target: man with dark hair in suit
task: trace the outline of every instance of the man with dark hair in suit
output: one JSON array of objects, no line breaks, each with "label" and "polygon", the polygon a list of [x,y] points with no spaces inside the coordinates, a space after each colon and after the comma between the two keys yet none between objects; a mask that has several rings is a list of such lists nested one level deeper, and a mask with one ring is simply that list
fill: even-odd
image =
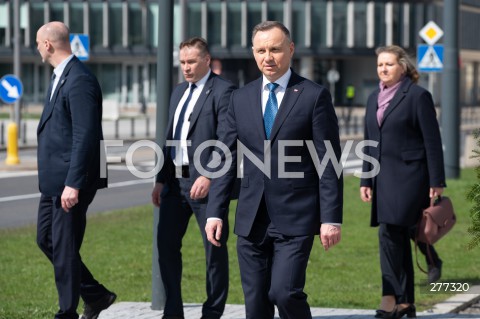
[{"label": "man with dark hair in suit", "polygon": [[97,282],[81,259],[80,250],[86,226],[86,215],[88,207],[93,200],[98,189],[107,187],[107,179],[100,176],[101,165],[106,163],[105,157],[101,160],[100,143],[103,138],[101,123],[102,115],[102,93],[96,77],[72,53],[69,40],[69,29],[61,22],[51,22],[44,25],[38,30],[36,38],[37,47],[43,62],[55,67],[47,94],[44,108],[37,131],[38,143],[38,176],[41,195],[38,213],[37,234],[37,242],[40,248],[53,264],[56,284],[59,298],[59,310],[54,318],[67,318],[78,319],[77,308],[80,296],[85,301],[85,307],[82,319],[96,319],[101,311],[109,307],[116,300],[116,295]]},{"label": "man with dark hair in suit", "polygon": [[[226,230],[222,221],[228,212],[228,194],[235,180],[236,163],[243,161],[243,172],[235,222],[235,232],[238,236],[237,250],[247,318],[273,318],[275,304],[282,319],[310,319],[311,314],[304,289],[307,265],[315,235],[319,234],[324,249],[328,250],[340,241],[343,203],[343,186],[342,177],[337,175],[332,162],[324,163],[321,159],[335,157],[340,158],[339,130],[331,96],[327,89],[296,74],[289,66],[294,52],[294,46],[288,29],[281,23],[274,21],[267,21],[255,26],[252,37],[253,55],[263,76],[232,93],[227,116],[224,137],[221,141],[229,148],[232,154],[233,163],[226,175],[212,180],[207,211],[206,231],[208,240],[216,246],[222,245],[220,240]],[[250,156],[237,159],[237,148],[246,147]],[[222,156],[222,163],[226,163],[227,156]],[[263,163],[263,168],[252,156]]]},{"label": "man with dark hair in suit", "polygon": [[165,162],[156,179],[156,183],[152,195],[152,203],[159,208],[158,245],[160,271],[166,294],[166,301],[163,318],[178,319],[184,316],[181,292],[182,262],[181,249],[183,237],[186,231],[190,217],[194,214],[201,231],[206,257],[206,282],[207,300],[203,303],[202,314],[204,319],[219,319],[223,313],[228,293],[228,254],[226,245],[228,236],[228,219],[223,220],[227,230],[219,240],[222,244],[221,248],[208,244],[204,230],[206,222],[205,212],[210,185],[210,180],[198,168],[207,169],[213,148],[206,148],[196,160],[193,156],[202,142],[217,140],[222,133],[222,127],[231,93],[235,88],[232,83],[216,75],[210,68],[211,58],[206,41],[198,36],[180,43],[179,58],[185,81],[177,86],[171,94],[166,139],[171,141],[163,149]]}]

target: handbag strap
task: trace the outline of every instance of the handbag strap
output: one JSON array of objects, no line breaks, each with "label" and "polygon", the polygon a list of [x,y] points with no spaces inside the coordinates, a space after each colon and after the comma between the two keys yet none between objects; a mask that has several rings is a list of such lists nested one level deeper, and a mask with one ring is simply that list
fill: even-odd
[{"label": "handbag strap", "polygon": [[[415,237],[415,255],[417,267],[424,273],[427,274],[429,273],[423,269],[420,264],[418,260],[418,240],[416,235]],[[427,251],[429,259],[430,257],[430,253],[429,246],[427,246]]]},{"label": "handbag strap", "polygon": [[[428,274],[428,271],[426,271],[421,267],[419,262],[418,259],[418,235],[420,227],[418,227],[421,221],[419,221],[416,229],[415,242],[415,254],[416,262],[417,266],[423,273]],[[426,244],[427,252],[427,257],[431,265],[433,265],[434,264],[432,254],[431,256],[430,244],[428,243],[424,243]],[[431,202],[431,206],[432,204],[432,207],[434,202],[432,198]],[[441,200],[441,198],[442,197],[438,196],[439,200]]]}]

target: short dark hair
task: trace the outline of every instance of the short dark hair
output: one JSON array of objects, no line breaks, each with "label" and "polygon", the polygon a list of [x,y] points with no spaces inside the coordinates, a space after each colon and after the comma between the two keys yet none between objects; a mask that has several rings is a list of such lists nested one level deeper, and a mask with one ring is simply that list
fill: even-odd
[{"label": "short dark hair", "polygon": [[193,47],[198,48],[202,55],[210,55],[208,44],[206,40],[200,37],[194,37],[189,39],[188,39],[180,43],[179,48],[180,50],[186,47]]},{"label": "short dark hair", "polygon": [[265,21],[258,24],[253,28],[252,35],[252,45],[255,36],[257,32],[262,31],[266,31],[275,28],[279,28],[284,34],[290,43],[292,40],[290,35],[290,31],[285,27],[285,25],[280,22],[276,21]]}]

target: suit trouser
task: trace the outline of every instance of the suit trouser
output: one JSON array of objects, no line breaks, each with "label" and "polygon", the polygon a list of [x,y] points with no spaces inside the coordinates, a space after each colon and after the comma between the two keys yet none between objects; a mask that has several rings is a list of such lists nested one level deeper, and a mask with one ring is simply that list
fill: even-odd
[{"label": "suit trouser", "polygon": [[380,224],[379,231],[379,238],[380,260],[382,276],[382,296],[392,295],[395,296],[397,304],[406,303],[415,303],[414,292],[414,273],[411,249],[409,227],[398,226],[387,224]]},{"label": "suit trouser", "polygon": [[96,193],[96,190],[91,192],[80,191],[78,203],[67,213],[61,208],[61,196],[50,197],[42,194],[39,203],[37,227],[37,244],[52,263],[54,267],[55,280],[59,298],[59,311],[54,318],[78,318],[77,307],[81,296],[85,303],[92,303],[108,293],[107,289],[96,281],[91,273],[82,261],[80,254],[80,250],[86,227],[86,212]]},{"label": "suit trouser", "polygon": [[160,271],[166,294],[166,302],[163,315],[183,316],[183,304],[181,292],[182,264],[182,257],[181,253],[182,239],[185,234],[191,214],[195,215],[201,234],[205,251],[206,261],[206,284],[207,300],[203,303],[202,315],[217,318],[223,314],[227,297],[229,284],[229,275],[227,242],[229,230],[228,221],[224,221],[221,241],[221,247],[214,246],[208,242],[205,231],[207,199],[197,200],[192,200],[189,195],[193,181],[188,178],[180,178],[164,186],[169,188],[164,195],[162,193],[157,239],[159,258]]},{"label": "suit trouser", "polygon": [[266,215],[265,206],[257,215],[251,232],[248,237],[239,236],[237,242],[237,250],[243,291],[244,291],[246,314],[246,319],[274,319],[274,305],[277,305],[281,319],[308,319],[312,318],[306,295],[303,290],[305,285],[306,270],[313,243],[314,236],[286,236],[279,233]]}]

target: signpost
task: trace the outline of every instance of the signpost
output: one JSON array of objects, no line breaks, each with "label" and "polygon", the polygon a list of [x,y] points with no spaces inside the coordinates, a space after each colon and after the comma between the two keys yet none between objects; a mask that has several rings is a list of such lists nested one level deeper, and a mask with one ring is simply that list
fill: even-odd
[{"label": "signpost", "polygon": [[327,80],[330,84],[331,89],[332,101],[334,104],[335,96],[335,83],[340,79],[340,75],[338,71],[335,69],[330,69],[327,73]]},{"label": "signpost", "polygon": [[417,48],[417,63],[419,71],[424,72],[439,72],[443,70],[443,54],[444,50],[443,45],[435,45],[436,42],[442,37],[444,33],[442,29],[434,22],[430,21],[419,31],[419,35],[428,45],[419,44]]},{"label": "signpost", "polygon": [[85,34],[70,34],[70,43],[72,51],[72,52],[79,60],[84,61],[88,61],[89,59],[89,36]]},{"label": "signpost", "polygon": [[4,102],[8,104],[12,104],[19,100],[22,95],[23,91],[23,87],[22,83],[19,78],[14,75],[9,74],[4,76],[0,80],[0,97]]},{"label": "signpost", "polygon": [[[10,104],[16,103],[21,97],[23,92],[23,87],[22,83],[19,78],[14,75],[4,75],[0,80],[0,97],[5,103]],[[5,162],[8,165],[15,165],[20,163],[18,152],[18,125],[14,122],[10,122],[7,127],[7,156]]]}]

